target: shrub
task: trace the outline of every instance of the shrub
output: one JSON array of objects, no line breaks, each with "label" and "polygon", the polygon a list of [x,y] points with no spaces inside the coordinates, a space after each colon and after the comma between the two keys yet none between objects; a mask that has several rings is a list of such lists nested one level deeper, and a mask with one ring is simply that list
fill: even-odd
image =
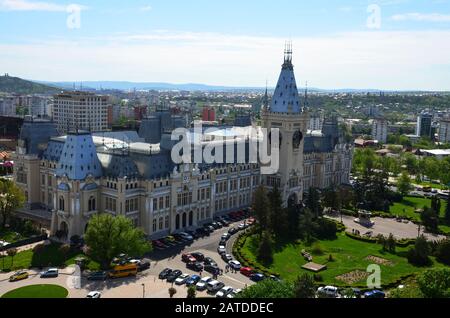
[{"label": "shrub", "polygon": [[319,282],[323,282],[323,278],[322,275],[318,274],[314,274],[314,281]]},{"label": "shrub", "polygon": [[447,265],[450,265],[450,239],[446,239],[438,243],[437,245],[435,254],[438,261],[443,263]]},{"label": "shrub", "polygon": [[314,243],[312,247],[311,252],[314,255],[319,256],[324,254],[324,252],[321,246],[317,241],[316,243]]}]

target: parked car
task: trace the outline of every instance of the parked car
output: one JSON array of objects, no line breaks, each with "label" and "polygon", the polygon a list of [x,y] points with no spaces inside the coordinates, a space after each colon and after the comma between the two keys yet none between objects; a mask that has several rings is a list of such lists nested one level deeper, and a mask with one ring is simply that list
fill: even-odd
[{"label": "parked car", "polygon": [[222,228],[222,225],[217,222],[213,222],[212,225],[213,228],[217,230],[218,229]]},{"label": "parked car", "polygon": [[175,279],[175,284],[177,285],[181,285],[185,284],[187,280],[188,280],[190,276],[187,274],[183,274],[179,276]]},{"label": "parked car", "polygon": [[196,252],[192,253],[191,252],[191,256],[192,256],[199,262],[203,262],[205,258],[205,257],[202,253]]},{"label": "parked car", "polygon": [[228,241],[230,239],[231,235],[228,233],[224,233],[221,237],[222,240]]},{"label": "parked car", "polygon": [[237,233],[238,231],[238,229],[233,227],[234,228],[230,228],[228,232],[230,235],[233,235]]},{"label": "parked car", "polygon": [[193,275],[189,277],[186,282],[186,286],[192,286],[197,284],[201,279],[202,278],[198,275]]},{"label": "parked car", "polygon": [[209,293],[213,293],[214,294],[218,292],[220,290],[225,286],[224,283],[214,280],[207,283],[207,289]]},{"label": "parked car", "polygon": [[195,231],[186,231],[186,233],[193,237],[194,240],[200,238],[201,236]]},{"label": "parked car", "polygon": [[233,290],[229,295],[228,293],[227,298],[231,299],[235,298],[238,294],[242,292],[242,289],[237,289]]},{"label": "parked car", "polygon": [[153,241],[152,242],[152,246],[156,248],[157,249],[164,249],[168,247],[168,246],[164,244],[160,241],[159,240],[155,240]]},{"label": "parked car", "polygon": [[207,289],[207,284],[213,279],[210,277],[203,277],[196,285],[196,289],[200,291],[203,291]]},{"label": "parked car", "polygon": [[182,261],[186,263],[196,262],[197,261],[195,257],[194,257],[190,254],[182,254]]},{"label": "parked car", "polygon": [[226,247],[223,245],[219,245],[218,249],[217,250],[219,254],[223,254],[226,253]]},{"label": "parked car", "polygon": [[138,265],[138,272],[141,272],[149,269],[151,265],[152,264],[148,261],[141,261]]},{"label": "parked car", "polygon": [[92,291],[91,293],[90,291],[86,297],[87,298],[101,298],[101,293],[98,291]]},{"label": "parked car", "polygon": [[168,239],[166,238],[164,238],[160,240],[162,243],[168,247],[172,247],[176,245],[176,243],[175,242]]},{"label": "parked car", "polygon": [[165,279],[172,273],[172,269],[168,268],[165,268],[164,270],[159,273],[159,279]]},{"label": "parked car", "polygon": [[226,298],[228,294],[230,294],[233,290],[233,288],[229,286],[225,286],[216,293],[216,298]]},{"label": "parked car", "polygon": [[53,278],[58,277],[59,273],[58,269],[56,268],[51,268],[47,270],[40,273],[40,278]]},{"label": "parked car", "polygon": [[272,275],[271,276],[270,274],[269,279],[277,282],[281,282],[281,279],[279,277]]},{"label": "parked car", "polygon": [[26,271],[19,271],[10,276],[9,280],[10,282],[14,282],[26,279],[29,277],[29,273]]},{"label": "parked car", "polygon": [[182,232],[178,234],[185,240],[191,242],[194,240],[193,236],[185,232]]},{"label": "parked car", "polygon": [[373,291],[369,291],[365,293],[364,294],[364,298],[385,298],[385,293],[383,291],[377,290],[371,290]]},{"label": "parked car", "polygon": [[205,265],[204,268],[205,271],[210,273],[213,274],[217,274],[220,270],[220,268],[216,265]]},{"label": "parked car", "polygon": [[222,259],[227,263],[232,260],[233,260],[233,257],[229,254],[222,254]]},{"label": "parked car", "polygon": [[209,230],[207,230],[204,228],[200,228],[196,230],[197,235],[200,237],[202,237],[209,236],[210,234]]},{"label": "parked car", "polygon": [[175,282],[176,279],[181,275],[182,275],[182,272],[179,270],[175,270],[169,274],[166,279],[167,282],[171,283]]},{"label": "parked car", "polygon": [[241,266],[241,263],[235,260],[229,261],[229,266],[235,270],[240,270]]},{"label": "parked car", "polygon": [[205,265],[217,265],[217,264],[213,259],[209,257],[205,257],[204,261],[203,261]]},{"label": "parked car", "polygon": [[220,242],[219,243],[220,246],[226,246],[227,242],[227,240],[221,238]]},{"label": "parked car", "polygon": [[106,280],[108,276],[107,272],[103,271],[99,271],[91,273],[87,276],[87,278],[88,280],[93,281],[102,281]]},{"label": "parked car", "polygon": [[240,230],[244,230],[245,229],[245,225],[246,224],[243,223],[239,224],[238,229]]},{"label": "parked car", "polygon": [[240,269],[240,273],[245,276],[250,277],[254,272],[254,270],[252,268],[248,267],[241,267]]},{"label": "parked car", "polygon": [[259,273],[254,273],[250,275],[250,279],[255,282],[259,282],[265,279],[265,276],[263,274]]},{"label": "parked car", "polygon": [[338,288],[333,286],[327,286],[323,287],[319,287],[317,291],[320,296],[330,298],[338,298],[339,294],[338,293]]},{"label": "parked car", "polygon": [[204,267],[203,266],[200,262],[189,262],[191,263],[187,263],[186,266],[187,268],[192,270],[198,272],[202,271]]}]

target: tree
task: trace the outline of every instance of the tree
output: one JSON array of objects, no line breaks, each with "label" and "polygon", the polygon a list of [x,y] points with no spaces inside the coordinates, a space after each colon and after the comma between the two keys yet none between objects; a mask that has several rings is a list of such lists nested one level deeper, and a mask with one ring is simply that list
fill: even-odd
[{"label": "tree", "polygon": [[258,259],[263,262],[266,263],[271,263],[273,260],[272,242],[269,231],[264,231],[261,240],[258,250]]},{"label": "tree", "polygon": [[170,298],[173,298],[174,296],[177,292],[177,291],[174,287],[170,287],[168,290]]},{"label": "tree", "polygon": [[310,209],[310,210],[316,218],[320,216],[322,213],[321,201],[320,194],[317,188],[310,188],[307,197],[306,203],[306,207]]},{"label": "tree", "polygon": [[113,216],[109,214],[100,214],[92,217],[85,235],[85,240],[88,247],[91,258],[99,263],[103,269],[108,269],[113,258],[122,253],[134,256],[140,256],[151,250],[151,246],[147,241],[144,232],[140,229],[133,227],[131,220],[123,216]]},{"label": "tree", "polygon": [[407,256],[409,264],[410,263],[419,266],[425,266],[429,264],[430,262],[429,256],[430,254],[430,247],[426,239],[422,234],[421,236],[416,239],[416,242],[414,247],[409,249]]},{"label": "tree", "polygon": [[292,283],[284,281],[275,281],[267,279],[259,283],[245,288],[242,292],[238,294],[236,298],[247,299],[259,299],[272,298],[276,299],[285,298],[295,298],[294,289]]},{"label": "tree", "polygon": [[302,214],[300,215],[298,228],[301,236],[306,242],[310,242],[311,241],[313,237],[314,223],[312,218],[312,214],[308,208],[305,208]]},{"label": "tree", "polygon": [[443,263],[447,265],[450,265],[450,239],[447,238],[446,240],[440,241],[437,245],[435,254],[438,261]]},{"label": "tree", "polygon": [[315,285],[313,276],[310,275],[306,273],[297,278],[297,279],[294,284],[294,289],[295,297],[298,298],[315,298],[316,292],[316,287]]},{"label": "tree", "polygon": [[187,291],[187,298],[194,299],[192,298],[196,298],[196,286],[189,286],[188,290]]},{"label": "tree", "polygon": [[427,207],[425,207],[421,215],[421,221],[428,231],[435,233],[438,231],[439,220],[438,215],[434,209]]},{"label": "tree", "polygon": [[450,193],[447,199],[447,201],[445,213],[445,219],[448,224],[450,224]]},{"label": "tree", "polygon": [[397,181],[397,185],[398,191],[402,196],[407,196],[412,189],[412,187],[411,180],[407,172],[404,171],[400,176]]},{"label": "tree", "polygon": [[442,268],[440,269],[436,269],[428,270],[418,276],[417,281],[419,287],[425,298],[450,298],[450,269],[446,268]]},{"label": "tree", "polygon": [[269,201],[270,209],[269,207],[270,223],[268,229],[272,231],[276,236],[285,236],[288,228],[288,218],[287,211],[282,206],[282,199],[281,194],[278,187],[274,187],[269,193]]},{"label": "tree", "polygon": [[393,234],[391,233],[386,241],[387,250],[392,253],[395,253],[396,247],[396,241]]},{"label": "tree", "polygon": [[16,256],[18,252],[19,251],[15,248],[11,248],[7,250],[7,255],[11,257],[11,269],[13,266],[14,256]]},{"label": "tree", "polygon": [[441,203],[440,199],[436,196],[433,196],[431,199],[431,208],[435,213],[438,217],[439,216],[441,208]]},{"label": "tree", "polygon": [[2,219],[2,228],[4,228],[7,222],[11,217],[15,210],[21,207],[25,201],[25,197],[21,189],[15,185],[11,180],[0,179],[0,212]]},{"label": "tree", "polygon": [[253,201],[253,205],[252,207],[255,214],[255,218],[257,219],[259,227],[260,236],[262,236],[263,230],[268,228],[269,218],[269,202],[266,190],[264,186],[259,186],[255,192]]}]

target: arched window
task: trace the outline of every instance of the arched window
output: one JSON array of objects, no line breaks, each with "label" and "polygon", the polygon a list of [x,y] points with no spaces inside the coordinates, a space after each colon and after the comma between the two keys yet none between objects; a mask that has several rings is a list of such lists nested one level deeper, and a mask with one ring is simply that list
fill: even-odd
[{"label": "arched window", "polygon": [[89,199],[88,204],[88,210],[89,212],[97,210],[96,209],[96,201],[95,197],[91,196]]},{"label": "arched window", "polygon": [[177,214],[176,219],[176,229],[177,231],[180,227],[180,216],[181,215]]},{"label": "arched window", "polygon": [[193,211],[190,211],[189,216],[189,226],[192,227],[193,225]]},{"label": "arched window", "polygon": [[183,213],[182,218],[182,226],[184,229],[187,225],[187,217],[186,213]]},{"label": "arched window", "polygon": [[65,211],[65,204],[64,197],[62,196],[60,196],[59,201],[59,210],[61,211]]}]

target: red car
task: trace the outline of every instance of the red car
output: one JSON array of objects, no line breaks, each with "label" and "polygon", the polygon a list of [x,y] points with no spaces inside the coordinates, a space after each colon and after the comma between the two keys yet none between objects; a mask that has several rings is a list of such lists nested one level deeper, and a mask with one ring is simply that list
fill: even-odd
[{"label": "red car", "polygon": [[167,246],[160,242],[161,241],[156,240],[154,241],[152,241],[152,245],[156,247],[156,248],[163,249],[167,247]]},{"label": "red car", "polygon": [[186,263],[194,263],[198,261],[191,255],[189,254],[182,254],[182,261]]},{"label": "red car", "polygon": [[253,269],[249,267],[243,267],[240,269],[240,273],[245,276],[249,277],[251,277],[249,276],[253,274]]}]

